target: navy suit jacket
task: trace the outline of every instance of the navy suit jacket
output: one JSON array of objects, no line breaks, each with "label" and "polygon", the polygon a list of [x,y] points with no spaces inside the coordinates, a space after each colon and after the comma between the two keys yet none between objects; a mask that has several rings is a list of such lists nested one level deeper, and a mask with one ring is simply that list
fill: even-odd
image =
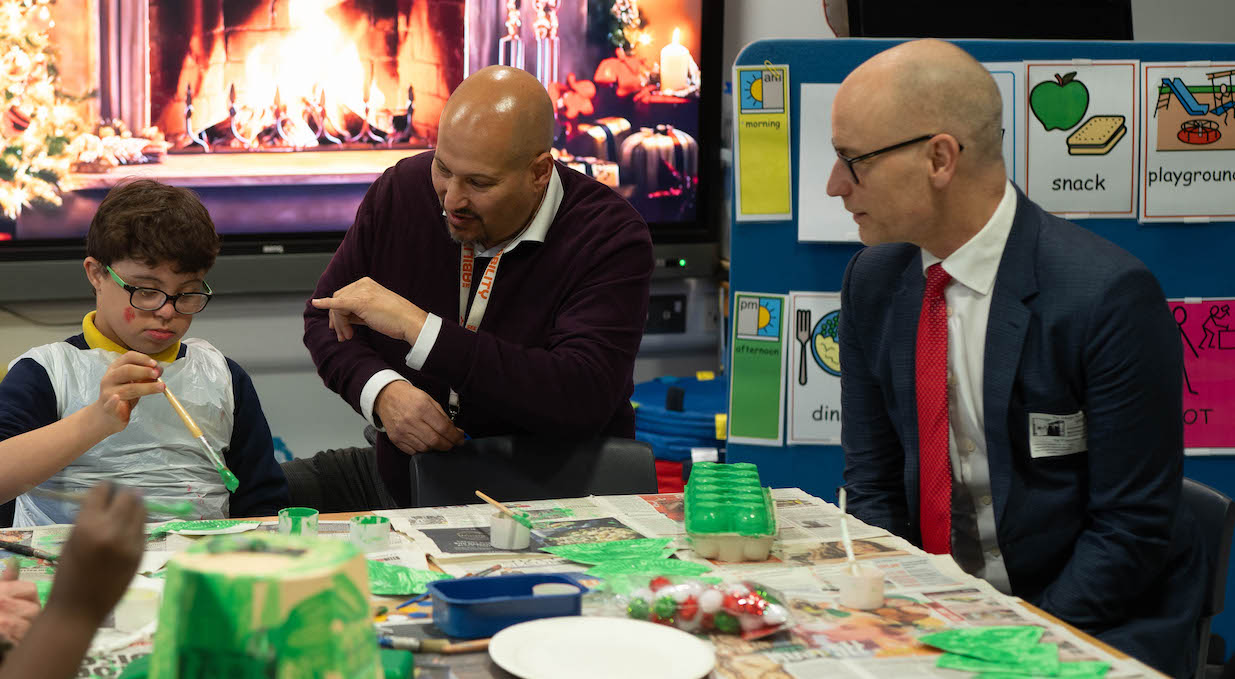
[{"label": "navy suit jacket", "polygon": [[[1138,259],[1095,234],[1047,213],[1018,191],[1016,212],[993,290],[985,344],[983,386],[986,445],[999,544],[1014,594],[1171,674],[1190,677],[1207,568],[1188,511],[1180,507],[1182,480],[1182,353],[1179,332],[1155,278]],[[915,357],[916,332],[925,280],[918,246],[890,243],[863,249],[852,258],[844,278],[840,327],[845,475],[850,512],[920,545]],[[1084,412],[1088,429],[1088,450],[1070,455],[1033,458],[1029,446],[1029,413],[1067,415]]]}]

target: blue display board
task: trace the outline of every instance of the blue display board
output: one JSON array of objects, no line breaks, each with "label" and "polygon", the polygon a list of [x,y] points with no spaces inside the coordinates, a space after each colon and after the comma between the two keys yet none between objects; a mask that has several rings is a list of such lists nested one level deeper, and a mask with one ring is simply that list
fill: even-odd
[{"label": "blue display board", "polygon": [[[833,40],[763,40],[748,45],[736,58],[736,66],[754,66],[766,63],[789,65],[791,138],[794,220],[766,222],[732,221],[730,278],[731,290],[782,293],[794,290],[840,291],[845,266],[861,245],[797,242],[799,141],[803,126],[814,124],[799,115],[800,90],[802,83],[838,83],[858,65],[901,40],[837,39]],[[1170,223],[1140,224],[1130,219],[1087,219],[1079,223],[1136,255],[1155,273],[1168,297],[1235,297],[1235,223],[1186,224]],[[1235,59],[1235,45],[1198,43],[1068,42],[960,40],[955,42],[982,62],[1089,59],[1135,59],[1143,61],[1227,61]],[[732,444],[727,447],[728,462],[755,462],[766,485],[795,486],[834,502],[836,488],[843,483],[843,453],[838,446],[794,446],[768,447]],[[1186,459],[1185,474],[1235,498],[1235,457],[1206,457]],[[1228,612],[1219,616],[1213,628],[1230,642],[1235,640],[1235,582],[1228,582]]]}]

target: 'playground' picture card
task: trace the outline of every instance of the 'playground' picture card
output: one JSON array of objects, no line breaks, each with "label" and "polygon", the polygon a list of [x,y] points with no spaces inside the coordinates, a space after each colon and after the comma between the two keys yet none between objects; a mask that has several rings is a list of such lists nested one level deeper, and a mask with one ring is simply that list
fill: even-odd
[{"label": "'playground' picture card", "polygon": [[1235,62],[1146,63],[1142,63],[1143,87],[1142,110],[1146,125],[1143,155],[1143,187],[1139,218],[1142,222],[1165,221],[1201,222],[1206,221],[1235,221],[1235,66]]}]

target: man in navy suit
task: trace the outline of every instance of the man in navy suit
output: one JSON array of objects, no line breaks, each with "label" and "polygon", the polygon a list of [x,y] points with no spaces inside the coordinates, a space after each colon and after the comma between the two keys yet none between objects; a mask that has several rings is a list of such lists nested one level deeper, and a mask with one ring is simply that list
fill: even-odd
[{"label": "man in navy suit", "polygon": [[877,55],[851,72],[836,95],[831,119],[837,160],[826,188],[854,214],[865,248],[852,258],[844,277],[840,328],[846,485],[852,514],[937,552],[950,553],[964,569],[1176,677],[1192,676],[1207,566],[1190,515],[1180,505],[1182,477],[1181,350],[1178,331],[1157,281],[1141,262],[1108,241],[1043,211],[1008,182],[1001,153],[1001,98],[995,82],[982,66],[962,50],[946,42],[927,40],[902,44]]}]

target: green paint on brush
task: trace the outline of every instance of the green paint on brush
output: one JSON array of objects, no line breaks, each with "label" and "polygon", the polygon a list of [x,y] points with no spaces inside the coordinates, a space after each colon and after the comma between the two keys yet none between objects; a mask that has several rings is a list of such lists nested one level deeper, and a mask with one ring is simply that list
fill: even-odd
[{"label": "green paint on brush", "polygon": [[528,513],[522,512],[523,513],[514,514],[513,519],[518,523],[530,529],[534,528]]},{"label": "green paint on brush", "polygon": [[216,467],[226,488],[230,493],[234,493],[239,488],[239,482],[237,478],[226,466],[220,464]]}]

